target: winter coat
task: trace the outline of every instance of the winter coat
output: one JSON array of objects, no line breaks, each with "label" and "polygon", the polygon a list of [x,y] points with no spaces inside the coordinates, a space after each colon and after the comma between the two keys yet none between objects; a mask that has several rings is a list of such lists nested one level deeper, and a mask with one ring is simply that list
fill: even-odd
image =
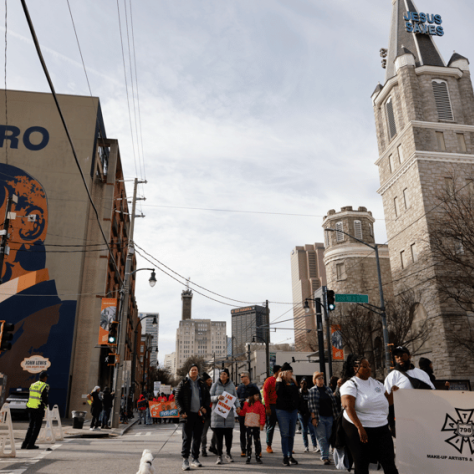
[{"label": "winter coat", "polygon": [[248,383],[250,384],[246,385],[242,383],[238,386],[237,391],[237,397],[240,401],[240,405],[243,406],[244,402],[249,398],[250,394],[249,395],[250,388],[255,387],[258,391],[258,387],[253,383]]},{"label": "winter coat", "polygon": [[260,415],[260,424],[261,426],[265,425],[266,421],[266,417],[265,408],[261,402],[260,401],[256,401],[253,405],[250,406],[248,402],[245,402],[243,407],[239,415],[245,417],[246,412],[247,413],[256,413]]},{"label": "winter coat", "polygon": [[[212,403],[214,408],[211,414],[211,428],[234,428],[235,421],[233,411],[232,409],[227,418],[224,418],[217,413],[215,409],[218,401],[219,396],[223,394],[224,391],[228,393],[233,396],[237,397],[235,386],[231,380],[229,379],[225,385],[219,380],[212,385],[210,393]],[[240,408],[240,403],[238,397],[235,402],[235,407]]]},{"label": "winter coat", "polygon": [[141,411],[145,411],[147,407],[147,401],[144,395],[142,394],[141,394],[137,401],[137,409]]},{"label": "winter coat", "polygon": [[298,409],[299,401],[299,388],[292,382],[288,383],[284,381],[276,382],[276,390],[277,396],[276,409],[280,409],[288,411],[293,411]]},{"label": "winter coat", "polygon": [[308,406],[309,396],[309,390],[306,390],[306,392],[302,392],[301,388],[300,390],[299,395],[299,404],[298,409],[299,413],[302,417],[306,418],[310,416],[310,411]]},{"label": "winter coat", "polygon": [[[190,378],[186,377],[181,381],[176,390],[176,397],[175,401],[179,414],[190,413],[191,404],[192,390]],[[198,383],[200,388],[200,394],[201,406],[205,408],[206,412],[210,410],[210,402],[209,391],[207,386],[202,380],[198,379]]]}]

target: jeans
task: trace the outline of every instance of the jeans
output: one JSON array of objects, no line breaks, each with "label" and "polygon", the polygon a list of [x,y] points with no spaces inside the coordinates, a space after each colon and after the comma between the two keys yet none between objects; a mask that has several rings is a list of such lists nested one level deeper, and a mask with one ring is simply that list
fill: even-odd
[{"label": "jeans", "polygon": [[139,408],[138,412],[139,420],[139,424],[143,423],[142,422],[142,420],[144,424],[146,421],[146,410],[140,410]]},{"label": "jeans", "polygon": [[297,411],[296,409],[291,411],[280,409],[276,409],[276,413],[280,429],[282,452],[284,457],[292,457],[292,452],[293,450],[295,433],[296,429]]},{"label": "jeans", "polygon": [[[231,450],[233,438],[233,428],[214,428],[213,430],[216,437],[216,447],[218,456],[222,456],[223,452],[223,441],[225,437],[226,453],[231,455]],[[211,443],[212,445],[212,440]]]},{"label": "jeans", "polygon": [[344,418],[342,423],[346,440],[346,444],[350,451],[354,462],[354,474],[369,474],[369,463],[378,461],[382,465],[384,474],[399,474],[395,464],[395,458],[393,441],[389,429],[388,424],[382,427],[372,428],[365,428],[368,438],[368,443],[362,443],[356,426]]},{"label": "jeans", "polygon": [[269,404],[271,411],[271,415],[267,415],[266,420],[266,442],[268,446],[271,446],[272,444],[274,432],[277,420],[276,411],[276,406],[275,404],[271,404],[270,406]]},{"label": "jeans", "polygon": [[332,416],[327,417],[325,416],[320,416],[318,424],[316,428],[316,434],[321,451],[321,459],[324,460],[329,459],[329,440],[331,436],[334,417]]},{"label": "jeans", "polygon": [[238,416],[240,428],[240,438],[241,452],[244,453],[246,452],[246,431],[247,429],[244,423],[245,423],[245,417],[241,416]]},{"label": "jeans", "polygon": [[192,455],[193,459],[198,459],[199,455],[202,433],[204,423],[203,417],[198,415],[198,413],[189,412],[182,430],[182,457],[187,459],[191,451],[191,444],[192,446]]},{"label": "jeans", "polygon": [[250,458],[252,453],[252,439],[253,437],[255,448],[255,454],[258,459],[261,455],[261,451],[262,451],[260,439],[260,428],[252,427],[247,427],[247,446],[246,453],[248,458]]},{"label": "jeans", "polygon": [[308,448],[308,432],[310,433],[313,447],[317,447],[316,434],[315,429],[311,422],[311,415],[305,416],[300,415],[302,414],[298,414],[298,418],[300,422],[304,446],[306,448]]},{"label": "jeans", "polygon": [[102,428],[108,427],[109,418],[110,416],[111,408],[103,408],[102,415]]}]

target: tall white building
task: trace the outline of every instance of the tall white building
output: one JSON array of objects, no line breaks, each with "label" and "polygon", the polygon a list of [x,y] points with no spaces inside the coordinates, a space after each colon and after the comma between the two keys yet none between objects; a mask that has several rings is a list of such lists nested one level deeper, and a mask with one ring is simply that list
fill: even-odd
[{"label": "tall white building", "polygon": [[176,342],[176,365],[179,369],[190,356],[197,355],[205,358],[218,357],[225,357],[227,345],[226,342],[226,322],[201,319],[180,320],[177,331]]},{"label": "tall white building", "polygon": [[172,375],[176,376],[176,371],[177,367],[176,360],[176,352],[174,352],[170,354],[166,354],[164,360],[164,368],[168,370]]},{"label": "tall white building", "polygon": [[[145,316],[149,316],[142,321],[142,334],[148,334],[152,336],[148,346],[154,349],[149,352],[151,353],[150,361],[150,366],[153,367],[157,366],[158,360],[158,353],[155,349],[158,348],[159,324],[159,313],[139,313],[139,318],[143,318]],[[155,328],[153,325],[156,317],[156,324]]]}]

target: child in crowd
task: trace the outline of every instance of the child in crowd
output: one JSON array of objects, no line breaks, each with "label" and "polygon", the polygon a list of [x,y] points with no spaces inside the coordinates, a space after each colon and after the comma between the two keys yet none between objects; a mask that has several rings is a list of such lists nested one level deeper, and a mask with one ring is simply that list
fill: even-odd
[{"label": "child in crowd", "polygon": [[245,416],[245,425],[247,428],[247,447],[246,451],[247,457],[246,464],[250,464],[252,451],[252,438],[253,438],[255,447],[256,461],[258,464],[262,464],[261,455],[260,431],[263,431],[266,420],[265,409],[260,400],[260,395],[257,387],[252,387],[249,391],[249,397],[245,403],[243,408],[240,413],[240,416]]}]

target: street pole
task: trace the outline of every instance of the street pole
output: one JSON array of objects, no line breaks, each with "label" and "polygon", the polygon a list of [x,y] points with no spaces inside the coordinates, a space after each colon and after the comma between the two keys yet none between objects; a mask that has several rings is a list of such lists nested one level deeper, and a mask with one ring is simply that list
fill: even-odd
[{"label": "street pole", "polygon": [[323,285],[322,289],[323,297],[323,306],[325,314],[326,330],[327,343],[328,351],[328,363],[329,381],[333,375],[332,358],[332,345],[330,324],[330,320],[328,307],[327,296],[327,287]]},{"label": "street pole", "polygon": [[375,243],[375,250],[377,269],[378,273],[379,295],[380,293],[381,314],[383,330],[383,335],[385,343],[385,362],[387,370],[387,373],[390,372],[391,364],[391,354],[389,350],[389,338],[387,322],[384,300],[383,289],[380,266],[378,249],[378,245]]},{"label": "street pole", "polygon": [[251,352],[250,343],[248,343],[247,350],[248,366],[249,378],[251,378]]},{"label": "street pole", "polygon": [[269,351],[270,339],[270,335],[269,314],[269,303],[267,299],[266,301],[266,333],[265,337],[266,347],[266,366],[267,378],[270,377],[270,355]]},{"label": "street pole", "polygon": [[325,384],[326,386],[326,373],[325,366],[324,343],[323,330],[322,317],[321,299],[316,297],[315,301],[316,317],[318,340],[319,354],[319,358],[320,372],[324,373]]},{"label": "street pole", "polygon": [[124,279],[121,294],[121,300],[119,318],[118,350],[119,358],[119,363],[115,366],[114,375],[114,390],[115,394],[113,411],[112,416],[112,428],[118,428],[119,422],[122,390],[123,367],[125,352],[125,342],[127,331],[127,321],[129,297],[130,276],[133,258],[135,252],[133,241],[136,207],[138,178],[135,178],[132,205],[132,210],[130,219],[129,240],[128,252],[126,261]]}]

